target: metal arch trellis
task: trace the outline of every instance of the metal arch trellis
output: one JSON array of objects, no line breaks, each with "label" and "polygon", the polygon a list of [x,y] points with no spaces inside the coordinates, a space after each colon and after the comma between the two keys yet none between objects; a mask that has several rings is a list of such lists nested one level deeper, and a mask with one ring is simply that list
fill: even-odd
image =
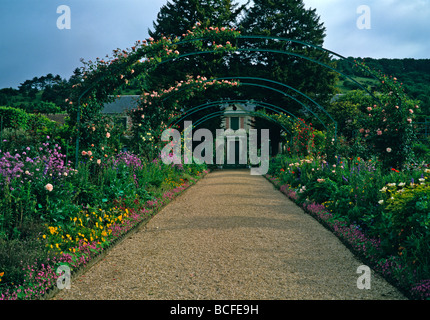
[{"label": "metal arch trellis", "polygon": [[[208,80],[205,81],[222,80],[232,80],[236,79],[238,80],[242,79],[249,80],[258,80],[276,84],[285,87],[294,91],[307,99],[315,105],[327,115],[334,124],[335,128],[335,140],[337,137],[337,123],[325,109],[320,105],[312,99],[298,90],[292,87],[276,81],[268,79],[255,77],[225,77],[221,78],[217,78]],[[326,125],[317,114],[316,114],[305,104],[293,96],[281,90],[272,87],[254,83],[241,82],[240,84],[243,85],[256,86],[262,88],[268,89],[284,95],[292,99],[298,103],[308,111],[323,125],[325,129],[328,129]],[[170,94],[173,95],[179,93],[186,88],[182,88]],[[164,98],[165,101],[167,99],[171,96]],[[283,108],[282,111],[287,112]]]},{"label": "metal arch trellis", "polygon": [[[334,68],[317,60],[292,52],[279,50],[258,48],[236,48],[235,51],[268,52],[277,53],[290,55],[305,59],[323,66],[339,74],[355,83],[363,90],[367,92],[374,100],[381,101],[358,82],[356,80]],[[332,51],[325,49],[325,48],[308,43],[302,41],[280,37],[252,35],[241,35],[235,38],[238,39],[257,39],[285,41],[299,44],[316,49],[335,56],[353,65],[353,63],[344,57]],[[157,66],[170,61],[187,56],[210,53],[219,53],[219,50],[207,50],[205,51],[198,51],[189,53],[181,54],[177,57],[166,59],[158,63]],[[86,95],[90,90],[95,88],[99,81],[101,81],[106,76],[102,76],[93,83],[93,85],[88,88],[80,95],[78,99],[77,122],[79,129],[80,117],[80,109],[81,107],[80,102],[84,95]],[[170,46],[183,44],[198,41],[209,40],[208,36],[200,38],[189,39],[173,43]],[[79,131],[78,131],[76,143],[76,167],[78,163],[79,141]],[[376,76],[372,75],[376,80],[380,80]],[[298,90],[296,91],[309,98]]]},{"label": "metal arch trellis", "polygon": [[[218,101],[213,101],[191,108],[178,119],[174,122],[169,125],[174,126],[183,119],[197,112],[214,106],[218,106],[222,104],[246,103],[251,103],[247,100],[220,100]],[[281,112],[285,112],[297,119],[295,115],[272,104],[267,103],[258,101],[252,101],[252,105],[261,106],[281,114]],[[291,133],[286,127],[278,123],[285,131]],[[261,115],[260,113],[250,112],[250,114]],[[220,114],[224,113],[224,111],[220,111]],[[266,118],[273,120],[272,118],[268,117]]]},{"label": "metal arch trellis", "polygon": [[[372,98],[380,103],[380,100],[375,95],[356,80],[333,67],[322,62],[297,53],[285,50],[281,50],[260,48],[236,48],[235,51],[244,52],[244,51],[261,52],[267,52],[283,54],[295,56],[316,63],[333,71],[352,81],[359,86],[359,88],[368,93]],[[309,47],[311,47],[325,53],[333,55],[355,66],[356,64],[352,62],[345,57],[335,52],[313,44],[298,40],[281,37],[271,36],[249,35],[241,35],[235,38],[238,39],[250,39],[271,40],[275,40],[300,44]],[[159,64],[166,63],[181,58],[194,55],[210,53],[219,53],[219,50],[208,50],[204,51],[198,51],[181,54],[177,57],[165,59],[164,61],[159,62]],[[206,36],[201,38],[189,39],[176,42],[170,45],[179,45],[198,41],[209,40]],[[382,80],[372,74],[369,75],[378,81]],[[367,71],[365,69],[358,65],[363,71]]]},{"label": "metal arch trellis", "polygon": [[275,105],[265,102],[260,101],[252,100],[252,102],[249,100],[238,100],[235,99],[231,100],[221,100],[208,102],[192,108],[188,109],[187,112],[183,113],[183,116],[181,117],[173,123],[170,125],[176,125],[179,121],[187,116],[204,109],[213,106],[218,106],[224,104],[229,104],[229,105],[237,103],[251,103],[257,106],[259,106],[264,107],[276,112],[285,112],[287,113],[296,119],[299,119],[294,114]]},{"label": "metal arch trellis", "polygon": [[[193,128],[195,128],[206,121],[210,120],[214,118],[218,117],[224,113],[224,111],[216,111],[218,112],[213,112],[209,114],[208,114],[201,118],[194,124],[193,123]],[[260,113],[250,113],[258,117],[259,117],[263,118],[267,120],[275,123],[282,127],[283,129],[291,134],[291,132],[281,124],[272,118],[266,115],[264,115]]]}]

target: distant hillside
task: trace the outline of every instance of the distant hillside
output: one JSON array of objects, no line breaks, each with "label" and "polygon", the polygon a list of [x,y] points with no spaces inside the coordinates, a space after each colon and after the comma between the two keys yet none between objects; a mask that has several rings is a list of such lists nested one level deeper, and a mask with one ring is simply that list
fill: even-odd
[{"label": "distant hillside", "polygon": [[[386,75],[396,77],[403,85],[407,94],[410,98],[420,100],[420,106],[424,114],[430,117],[430,59],[386,59],[358,58],[348,57],[348,61],[337,60],[337,68],[346,74],[351,75],[360,82],[370,86],[378,84],[374,79],[370,78],[358,70],[352,68],[351,62],[355,60],[359,63],[363,62],[372,69],[379,71]],[[353,87],[351,82],[340,79],[338,86],[341,91],[349,90]]]}]

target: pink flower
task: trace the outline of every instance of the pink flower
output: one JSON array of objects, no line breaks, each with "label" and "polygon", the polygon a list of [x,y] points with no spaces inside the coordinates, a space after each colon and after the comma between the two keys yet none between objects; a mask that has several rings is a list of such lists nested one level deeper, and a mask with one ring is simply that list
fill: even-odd
[{"label": "pink flower", "polygon": [[90,157],[92,155],[92,151],[88,151],[87,153]]},{"label": "pink flower", "polygon": [[372,107],[367,107],[367,110],[370,111],[372,110]]},{"label": "pink flower", "polygon": [[365,130],[362,128],[358,131],[360,131],[360,133],[364,133]]},{"label": "pink flower", "polygon": [[377,131],[377,135],[382,135],[382,131],[378,129]]},{"label": "pink flower", "polygon": [[45,189],[50,192],[53,190],[53,185],[51,184],[47,184],[46,186],[45,184]]},{"label": "pink flower", "polygon": [[409,117],[407,120],[408,123],[411,123],[412,121],[411,117],[410,119]]},{"label": "pink flower", "polygon": [[409,109],[409,111],[412,115],[414,113],[412,109]]},{"label": "pink flower", "polygon": [[82,151],[81,155],[82,153],[82,156],[86,156],[87,154],[87,152],[86,151]]},{"label": "pink flower", "polygon": [[106,134],[107,139],[108,138],[110,138],[110,133],[108,131]]},{"label": "pink flower", "polygon": [[101,162],[101,159],[98,159],[97,161],[97,165],[98,163],[100,166]]},{"label": "pink flower", "polygon": [[387,149],[386,147],[386,150],[389,154],[392,150],[392,149],[388,147]]}]

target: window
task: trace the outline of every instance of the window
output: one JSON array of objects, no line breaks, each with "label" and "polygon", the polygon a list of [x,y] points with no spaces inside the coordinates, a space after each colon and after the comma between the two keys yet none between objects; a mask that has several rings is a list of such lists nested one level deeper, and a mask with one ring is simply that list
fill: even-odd
[{"label": "window", "polygon": [[237,117],[231,117],[230,120],[230,126],[232,130],[238,130],[239,128],[239,118]]}]

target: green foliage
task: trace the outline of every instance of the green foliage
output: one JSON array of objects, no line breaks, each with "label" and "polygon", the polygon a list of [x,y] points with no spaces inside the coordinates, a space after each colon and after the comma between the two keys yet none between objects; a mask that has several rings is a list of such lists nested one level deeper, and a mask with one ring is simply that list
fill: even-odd
[{"label": "green foliage", "polygon": [[430,231],[430,186],[426,185],[418,185],[413,187],[409,187],[389,189],[390,190],[386,191],[390,193],[391,197],[387,199],[387,205],[385,209],[390,217],[391,225],[393,232],[400,235],[400,239],[404,239],[411,234],[422,235]]},{"label": "green foliage", "polygon": [[[358,157],[349,158],[337,157],[335,163],[331,164],[320,158],[296,159],[281,154],[271,160],[269,174],[279,179],[281,190],[297,203],[306,208],[313,207],[325,213],[318,217],[334,225],[334,232],[346,240],[356,237],[352,245],[369,260],[376,263],[376,267],[407,290],[423,279],[428,279],[430,274],[429,244],[430,236],[430,187],[428,181],[430,169],[426,169],[416,166],[407,170],[401,171],[394,169],[387,171],[381,162],[374,159],[365,161]],[[391,262],[393,263],[393,269],[386,269]],[[366,243],[367,239],[372,243],[369,247]]]},{"label": "green foliage", "polygon": [[359,118],[365,111],[368,106],[372,105],[373,100],[371,96],[360,90],[354,90],[341,95],[337,96],[333,102],[327,106],[326,111],[338,122],[338,134],[347,137],[349,140],[354,138],[360,128]]},{"label": "green foliage", "polygon": [[188,33],[199,21],[205,27],[234,27],[243,6],[238,7],[238,4],[233,4],[233,1],[229,0],[174,0],[169,2],[161,7],[156,20],[153,24],[155,30],[149,30],[149,35],[155,39],[159,39],[164,36],[173,38]]},{"label": "green foliage", "polygon": [[[357,63],[365,62],[368,66],[374,70],[380,71],[383,74],[395,76],[403,85],[406,93],[411,99],[419,101],[420,108],[423,115],[429,115],[430,113],[430,59],[413,59],[409,58],[405,59],[390,59],[358,58],[348,57],[348,60],[338,60],[337,62],[339,70],[344,73],[357,77],[361,76],[360,83],[362,79],[367,79],[373,83],[375,78],[363,70],[352,68],[354,61]],[[371,84],[371,86],[379,87],[379,84]],[[418,118],[422,118],[420,114]]]},{"label": "green foliage", "polygon": [[27,113],[19,109],[14,108],[10,107],[0,107],[0,119],[2,119],[2,122],[3,128],[22,129],[26,129],[27,127],[27,120],[28,118]]},{"label": "green foliage", "polygon": [[337,192],[338,188],[337,184],[329,178],[324,179],[316,179],[309,182],[305,184],[306,188],[300,191],[298,199],[299,203],[302,203],[307,200],[312,201],[316,203],[324,203],[332,199],[333,195]]},{"label": "green foliage", "polygon": [[429,162],[430,158],[430,148],[428,143],[422,142],[414,142],[412,148],[413,153],[416,158],[415,160],[420,161]]},{"label": "green foliage", "polygon": [[40,101],[40,102],[30,104],[27,108],[26,111],[30,113],[54,114],[58,113],[62,110],[55,103],[51,102],[44,101]]}]

